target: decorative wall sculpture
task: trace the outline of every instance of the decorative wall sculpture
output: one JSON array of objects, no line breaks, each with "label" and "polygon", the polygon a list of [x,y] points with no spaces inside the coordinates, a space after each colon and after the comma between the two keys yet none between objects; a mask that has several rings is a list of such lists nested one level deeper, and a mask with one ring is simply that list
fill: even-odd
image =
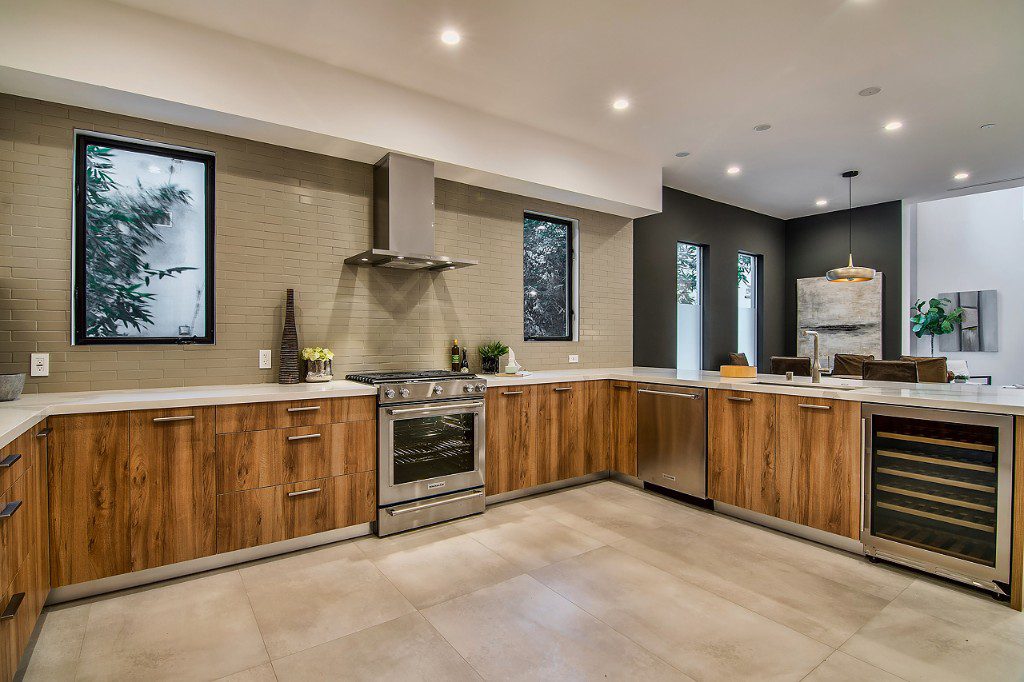
[{"label": "decorative wall sculpture", "polygon": [[997,296],[996,290],[980,290],[950,293],[939,293],[936,298],[946,298],[951,301],[950,308],[962,307],[964,311],[962,322],[956,325],[953,333],[942,335],[937,338],[938,350],[944,352],[969,352],[976,351],[993,352],[998,351],[998,329]]}]

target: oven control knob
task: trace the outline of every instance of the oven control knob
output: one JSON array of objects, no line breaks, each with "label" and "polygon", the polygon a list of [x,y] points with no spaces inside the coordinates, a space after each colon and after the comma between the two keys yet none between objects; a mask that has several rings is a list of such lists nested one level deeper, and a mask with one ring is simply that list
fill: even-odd
[{"label": "oven control knob", "polygon": [[476,391],[481,393],[485,392],[486,388],[486,384],[478,384],[476,387]]},{"label": "oven control knob", "polygon": [[411,394],[408,388],[402,388],[401,387],[400,392],[401,397],[407,397]]},{"label": "oven control knob", "polygon": [[435,385],[432,390],[432,391],[435,395],[439,395],[443,393],[443,387],[439,385]]},{"label": "oven control knob", "polygon": [[385,390],[384,394],[387,399],[391,399],[395,397],[395,393],[394,389],[389,389]]},{"label": "oven control knob", "polygon": [[474,386],[469,384],[465,384],[463,388],[464,392],[468,393],[472,393],[474,390]]}]

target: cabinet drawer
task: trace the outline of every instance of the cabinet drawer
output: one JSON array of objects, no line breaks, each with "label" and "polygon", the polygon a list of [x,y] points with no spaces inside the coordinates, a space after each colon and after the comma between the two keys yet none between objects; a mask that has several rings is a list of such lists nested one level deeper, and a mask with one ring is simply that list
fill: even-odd
[{"label": "cabinet drawer", "polygon": [[0,659],[3,665],[10,673],[4,680],[12,679],[22,656],[27,648],[38,617],[41,611],[45,597],[41,580],[37,557],[33,556],[26,559],[20,567],[15,578],[0,596],[0,612],[3,616],[0,620],[0,643],[6,651]]},{"label": "cabinet drawer", "polygon": [[376,517],[376,479],[374,471],[345,475],[218,495],[217,552],[231,551],[265,544],[371,521]]},{"label": "cabinet drawer", "polygon": [[42,429],[34,427],[1,449],[0,450],[0,490],[7,490],[17,479],[21,477],[32,461],[36,447],[35,442],[35,434]]},{"label": "cabinet drawer", "polygon": [[28,486],[34,472],[30,468],[6,491],[0,495],[0,531],[0,584],[9,584],[16,572],[25,560],[29,547],[29,532],[33,529],[31,519],[38,511],[35,490],[30,500]]},{"label": "cabinet drawer", "polygon": [[375,420],[225,434],[218,434],[216,447],[218,492],[225,493],[373,470],[375,466],[376,445]]},{"label": "cabinet drawer", "polygon": [[349,398],[336,398],[217,406],[216,425],[217,434],[303,426],[341,422],[370,420],[375,418],[376,400],[374,396],[361,396]]}]

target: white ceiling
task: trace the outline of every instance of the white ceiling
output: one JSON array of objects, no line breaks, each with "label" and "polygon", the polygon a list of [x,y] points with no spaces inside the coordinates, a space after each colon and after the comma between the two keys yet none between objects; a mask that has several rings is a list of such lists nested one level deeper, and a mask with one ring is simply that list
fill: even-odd
[{"label": "white ceiling", "polygon": [[[784,218],[843,208],[847,189],[838,173],[852,167],[862,171],[854,187],[855,204],[938,197],[957,186],[1024,176],[1024,8],[1022,0],[535,0],[174,0],[117,0],[125,4],[253,40],[620,153],[660,161],[666,185]],[[458,28],[464,39],[455,49],[442,45],[437,36],[446,27]],[[612,111],[610,101],[627,96],[633,105],[625,111]],[[906,122],[899,132],[883,132],[882,125],[894,118]],[[881,94],[862,98],[856,93],[866,86],[881,86]],[[966,184],[950,179],[960,169],[972,173]],[[725,167],[741,165],[740,175],[725,176]],[[759,123],[771,123],[770,132],[751,131]],[[831,202],[825,209],[813,205],[822,196]],[[686,160],[673,156],[682,149],[692,153]],[[997,127],[981,131],[978,125],[992,122]]]}]

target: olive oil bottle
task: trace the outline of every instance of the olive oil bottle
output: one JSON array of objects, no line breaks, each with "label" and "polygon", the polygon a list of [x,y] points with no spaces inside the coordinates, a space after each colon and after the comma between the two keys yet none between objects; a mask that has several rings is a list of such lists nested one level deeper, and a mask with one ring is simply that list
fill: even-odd
[{"label": "olive oil bottle", "polygon": [[451,371],[455,372],[459,372],[461,368],[462,353],[458,343],[458,339],[454,339],[452,348],[451,349]]}]

